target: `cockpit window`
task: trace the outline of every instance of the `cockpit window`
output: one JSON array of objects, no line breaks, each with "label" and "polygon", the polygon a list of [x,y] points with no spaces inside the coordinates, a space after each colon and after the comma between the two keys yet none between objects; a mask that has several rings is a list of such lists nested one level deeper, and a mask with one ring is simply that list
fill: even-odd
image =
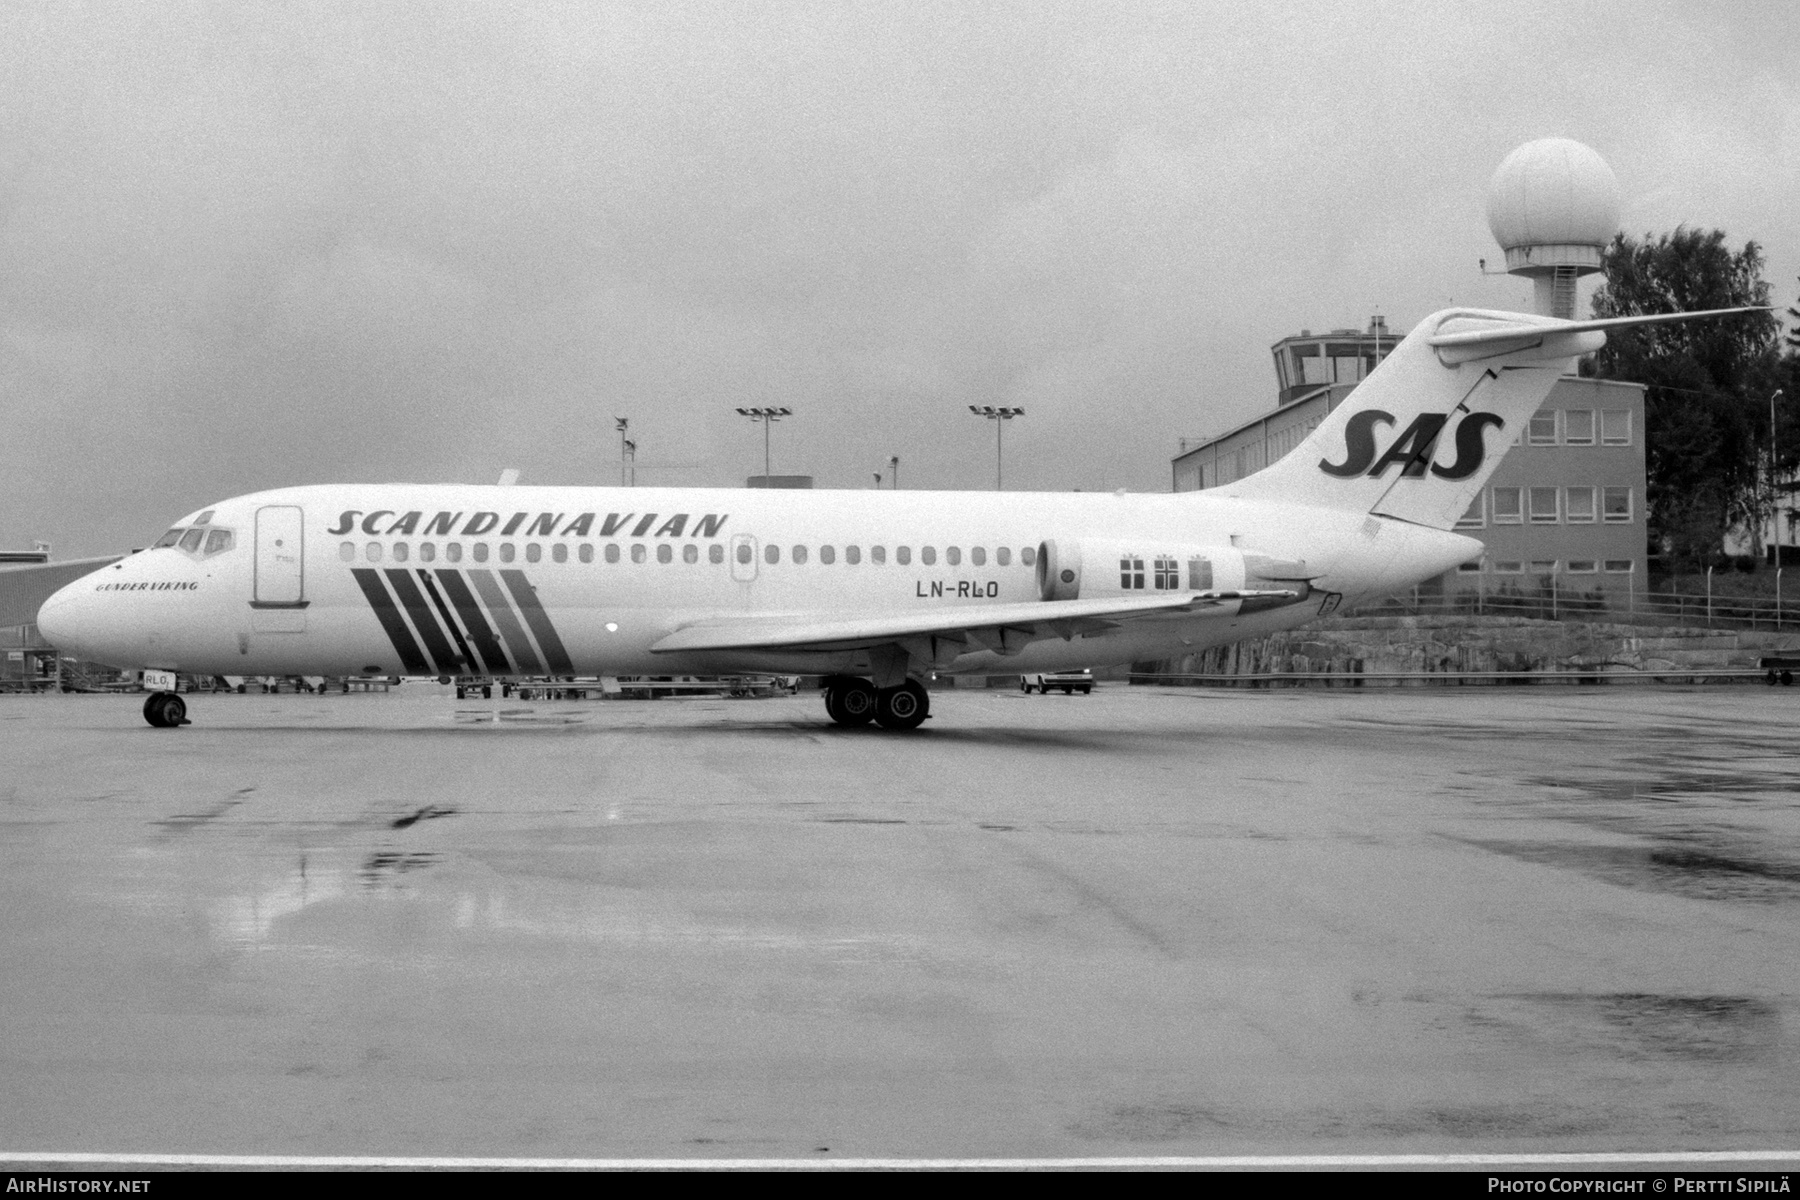
[{"label": "cockpit window", "polygon": [[179,548],[185,551],[193,552],[198,550],[205,535],[205,529],[195,528],[186,531],[182,536],[179,542]]},{"label": "cockpit window", "polygon": [[210,556],[230,550],[233,545],[233,536],[230,530],[219,528],[214,528],[208,532],[204,550],[205,556]]},{"label": "cockpit window", "polygon": [[185,530],[181,528],[173,528],[160,537],[151,548],[165,548],[174,546],[180,539]]}]

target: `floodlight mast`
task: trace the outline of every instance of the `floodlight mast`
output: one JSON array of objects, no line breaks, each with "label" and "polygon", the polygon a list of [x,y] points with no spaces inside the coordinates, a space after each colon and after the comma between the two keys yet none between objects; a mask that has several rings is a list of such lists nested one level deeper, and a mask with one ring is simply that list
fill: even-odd
[{"label": "floodlight mast", "polygon": [[772,474],[770,464],[769,426],[783,417],[792,415],[792,409],[785,407],[738,407],[735,412],[763,424],[765,445],[765,469],[764,478],[766,487]]},{"label": "floodlight mast", "polygon": [[620,487],[626,487],[627,455],[627,448],[629,444],[625,436],[629,423],[628,418],[615,416],[616,430],[619,434],[620,440]]},{"label": "floodlight mast", "polygon": [[1025,414],[1025,410],[1021,407],[989,406],[968,405],[971,413],[993,421],[996,429],[996,491],[1003,490],[1003,466],[1002,455],[1003,441],[1001,432],[1006,421]]}]

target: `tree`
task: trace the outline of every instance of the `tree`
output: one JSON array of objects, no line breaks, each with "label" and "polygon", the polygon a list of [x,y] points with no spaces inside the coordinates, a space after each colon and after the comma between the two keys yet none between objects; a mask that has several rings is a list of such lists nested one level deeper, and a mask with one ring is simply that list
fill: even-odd
[{"label": "tree", "polygon": [[[1648,524],[1652,548],[1662,548],[1676,567],[1699,566],[1717,552],[1728,528],[1742,523],[1759,532],[1769,493],[1762,468],[1769,443],[1768,404],[1782,371],[1780,321],[1771,312],[1615,331],[1583,372],[1647,385],[1645,432]],[[1593,298],[1596,318],[1769,305],[1769,285],[1761,279],[1764,258],[1753,240],[1734,253],[1722,232],[1678,227],[1673,233],[1637,240],[1619,233],[1602,254],[1606,281]],[[1785,411],[1781,423],[1795,434],[1781,450],[1784,463],[1800,460],[1800,428]],[[1787,396],[1792,416],[1800,416],[1800,397]]]}]

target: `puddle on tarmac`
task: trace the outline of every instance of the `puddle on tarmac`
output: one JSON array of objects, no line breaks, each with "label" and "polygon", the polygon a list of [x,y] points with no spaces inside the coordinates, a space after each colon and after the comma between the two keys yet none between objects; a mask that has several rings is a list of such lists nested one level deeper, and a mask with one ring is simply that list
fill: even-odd
[{"label": "puddle on tarmac", "polygon": [[1602,845],[1567,842],[1515,842],[1466,838],[1467,844],[1523,861],[1575,870],[1608,883],[1670,893],[1695,899],[1766,903],[1787,903],[1800,900],[1800,864],[1770,858],[1749,847],[1728,848],[1692,839],[1661,837],[1640,845]]},{"label": "puddle on tarmac", "polygon": [[1753,996],[1622,993],[1528,993],[1493,995],[1468,1010],[1464,1019],[1471,1026],[1515,1040],[1534,1042],[1554,1053],[1597,1052],[1630,1060],[1673,1059],[1694,1062],[1749,1063],[1775,1055],[1781,1041],[1782,1019],[1777,1005]]},{"label": "puddle on tarmac", "polygon": [[1084,1138],[1141,1142],[1159,1142],[1227,1136],[1262,1138],[1366,1138],[1375,1133],[1384,1136],[1430,1134],[1459,1138],[1523,1137],[1567,1137],[1603,1132],[1611,1124],[1606,1118],[1545,1103],[1522,1105],[1422,1105],[1403,1109],[1341,1110],[1262,1111],[1234,1105],[1168,1102],[1119,1105],[1094,1118],[1071,1125],[1071,1132]]},{"label": "puddle on tarmac", "polygon": [[391,828],[398,829],[408,828],[420,821],[455,815],[460,811],[453,807],[427,805],[410,814],[391,821]]},{"label": "puddle on tarmac", "polygon": [[407,853],[380,851],[369,854],[363,861],[359,873],[366,886],[376,886],[393,882],[404,874],[433,865],[438,859],[439,855],[429,852]]}]

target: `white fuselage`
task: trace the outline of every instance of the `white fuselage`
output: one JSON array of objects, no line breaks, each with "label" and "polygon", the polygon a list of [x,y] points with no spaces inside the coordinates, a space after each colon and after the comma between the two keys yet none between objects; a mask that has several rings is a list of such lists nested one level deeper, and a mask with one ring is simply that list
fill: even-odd
[{"label": "white fuselage", "polygon": [[1048,539],[1141,543],[1144,553],[1197,546],[1305,563],[1314,597],[1305,603],[1241,615],[1235,605],[1165,615],[1030,643],[1012,654],[976,647],[932,666],[951,673],[1004,674],[1164,658],[1302,624],[1330,605],[1405,588],[1480,553],[1473,539],[1364,513],[1207,495],[576,488],[384,484],[296,487],[239,497],[211,506],[203,527],[230,531],[230,548],[211,554],[174,545],[141,552],[66,587],[43,606],[39,626],[58,647],[92,661],[201,674],[583,675],[764,672],[826,675],[867,669],[858,651],[825,649],[653,652],[656,642],[694,622],[749,615],[825,620],[1034,602],[1041,596],[1032,561]]}]

